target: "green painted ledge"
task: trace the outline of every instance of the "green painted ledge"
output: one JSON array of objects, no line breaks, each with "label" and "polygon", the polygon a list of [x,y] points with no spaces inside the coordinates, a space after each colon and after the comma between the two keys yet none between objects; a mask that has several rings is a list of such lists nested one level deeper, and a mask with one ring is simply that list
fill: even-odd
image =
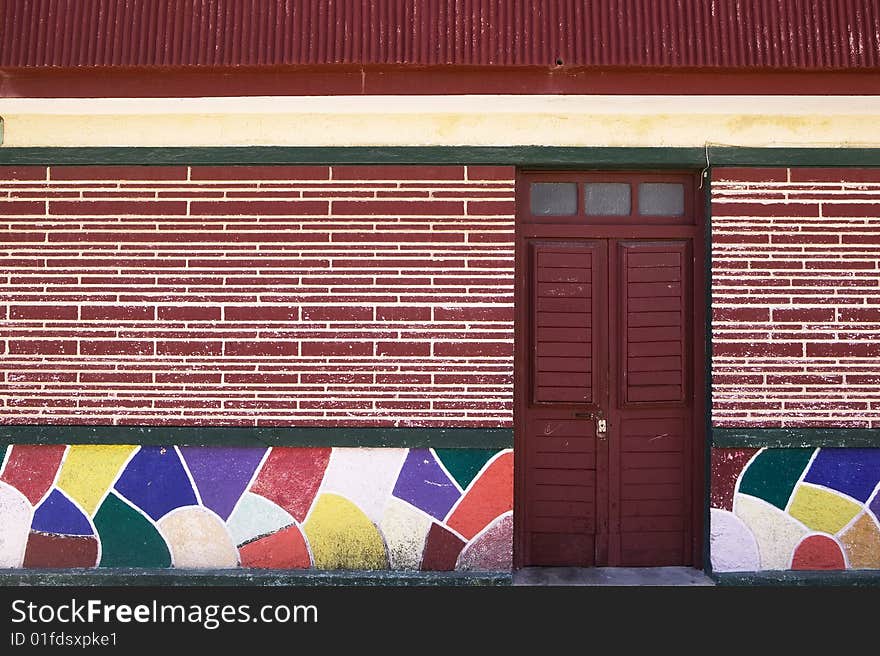
[{"label": "green painted ledge", "polygon": [[718,586],[730,586],[817,587],[880,587],[880,570],[807,571],[779,570],[774,571],[709,573],[710,578],[714,580]]},{"label": "green painted ledge", "polygon": [[55,570],[10,570],[0,573],[0,587],[25,586],[107,586],[164,587],[205,586],[294,587],[358,587],[381,586],[437,587],[450,586],[511,586],[512,576],[510,572],[457,571],[447,572],[434,572],[383,570],[372,571],[362,570],[183,570],[99,569],[90,568]]},{"label": "green painted ledge", "polygon": [[0,444],[110,444],[200,446],[235,446],[254,447],[277,446],[315,447],[467,448],[500,449],[513,448],[513,429],[500,428],[303,427],[127,426],[0,425]]},{"label": "green painted ledge", "polygon": [[717,448],[756,447],[779,448],[807,448],[811,447],[842,448],[880,448],[880,429],[822,428],[713,428],[711,432],[712,436],[712,447]]},{"label": "green painted ledge", "polygon": [[880,166],[880,148],[789,148],[781,147],[759,148],[723,146],[692,147],[580,147],[515,146],[299,147],[274,146],[220,147],[0,147],[0,164],[29,165],[112,165],[222,164],[233,165],[260,164],[420,164],[507,165],[527,167],[579,168],[648,167],[706,168],[714,166]]}]

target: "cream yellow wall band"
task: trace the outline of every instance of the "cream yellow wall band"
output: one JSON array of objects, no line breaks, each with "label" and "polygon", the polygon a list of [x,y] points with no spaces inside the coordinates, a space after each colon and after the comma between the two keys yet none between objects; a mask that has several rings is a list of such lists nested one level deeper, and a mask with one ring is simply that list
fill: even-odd
[{"label": "cream yellow wall band", "polygon": [[225,146],[369,146],[374,147],[431,146],[703,147],[707,144],[748,147],[880,147],[880,97],[862,96],[657,96],[462,95],[456,96],[358,96],[207,98],[0,99],[0,114],[4,123],[3,147],[173,146],[188,147]]}]

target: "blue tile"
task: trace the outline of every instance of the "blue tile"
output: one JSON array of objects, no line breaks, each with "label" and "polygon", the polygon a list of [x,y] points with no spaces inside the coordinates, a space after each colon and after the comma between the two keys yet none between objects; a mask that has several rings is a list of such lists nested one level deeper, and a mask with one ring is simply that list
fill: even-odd
[{"label": "blue tile", "polygon": [[814,460],[804,480],[808,482],[824,486],[843,493],[862,502],[867,501],[880,479],[880,449],[868,448],[822,448]]},{"label": "blue tile", "polygon": [[429,449],[410,449],[401,470],[393,492],[394,496],[411,504],[439,520],[443,520],[448,512],[459,498],[461,494],[456,486],[436,460]]},{"label": "blue tile", "polygon": [[94,534],[94,529],[85,514],[67,497],[57,489],[53,489],[51,492],[35,510],[31,528],[35,531],[64,535],[90,536]]},{"label": "blue tile", "polygon": [[214,511],[224,520],[228,518],[238,500],[247,488],[255,471],[266,452],[266,448],[193,446],[180,448],[180,452],[190,471],[204,505]]},{"label": "blue tile", "polygon": [[143,446],[128,464],[115,486],[116,491],[149,515],[152,519],[157,520],[175,508],[198,504],[197,499],[188,476],[174,448],[154,446]]}]

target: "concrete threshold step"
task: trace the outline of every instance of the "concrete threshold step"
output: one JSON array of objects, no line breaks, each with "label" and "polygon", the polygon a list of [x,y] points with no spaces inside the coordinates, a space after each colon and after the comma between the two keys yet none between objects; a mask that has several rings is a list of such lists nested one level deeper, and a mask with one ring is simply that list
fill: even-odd
[{"label": "concrete threshold step", "polygon": [[526,567],[513,572],[512,585],[517,586],[712,586],[716,583],[701,570],[688,567],[600,567],[587,568],[566,567]]}]

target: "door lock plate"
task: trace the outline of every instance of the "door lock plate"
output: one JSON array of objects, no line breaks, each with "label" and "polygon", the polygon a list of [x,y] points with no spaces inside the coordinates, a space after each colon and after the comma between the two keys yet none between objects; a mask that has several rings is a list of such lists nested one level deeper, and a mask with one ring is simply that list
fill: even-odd
[{"label": "door lock plate", "polygon": [[596,429],[598,434],[603,434],[607,432],[607,419],[597,419],[597,427]]}]

